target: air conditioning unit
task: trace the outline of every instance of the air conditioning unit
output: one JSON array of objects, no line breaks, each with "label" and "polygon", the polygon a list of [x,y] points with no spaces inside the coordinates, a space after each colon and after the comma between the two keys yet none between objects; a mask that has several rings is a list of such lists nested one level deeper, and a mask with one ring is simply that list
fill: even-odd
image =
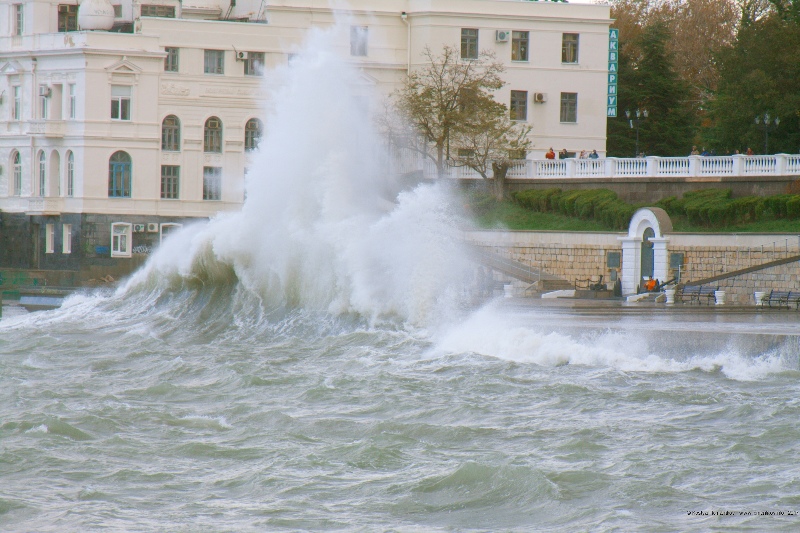
[{"label": "air conditioning unit", "polygon": [[51,89],[50,86],[46,85],[40,85],[39,88],[39,96],[45,97],[49,97],[51,93]]},{"label": "air conditioning unit", "polygon": [[247,53],[245,52],[237,51],[236,54],[236,59],[240,61],[245,61],[247,58]]},{"label": "air conditioning unit", "polygon": [[134,233],[141,233],[145,231],[145,224],[133,224],[133,229]]},{"label": "air conditioning unit", "polygon": [[506,30],[496,30],[496,42],[507,42],[509,41],[511,32]]},{"label": "air conditioning unit", "polygon": [[534,103],[543,103],[547,101],[547,93],[541,93],[538,92],[534,93],[533,98]]},{"label": "air conditioning unit", "polygon": [[150,233],[158,233],[159,229],[159,224],[157,223],[147,223],[147,232]]}]

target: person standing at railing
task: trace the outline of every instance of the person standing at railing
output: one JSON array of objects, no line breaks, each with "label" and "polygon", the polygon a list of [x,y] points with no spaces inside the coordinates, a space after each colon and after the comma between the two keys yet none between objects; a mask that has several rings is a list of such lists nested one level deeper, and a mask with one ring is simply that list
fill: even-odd
[{"label": "person standing at railing", "polygon": [[551,147],[547,153],[545,154],[545,158],[550,160],[554,160],[556,155],[552,147]]},{"label": "person standing at railing", "polygon": [[585,159],[587,158],[587,154],[586,150],[581,150],[580,154],[579,155],[579,159]]},{"label": "person standing at railing", "polygon": [[693,145],[690,155],[693,156],[700,155],[700,153],[697,148],[696,145]]},{"label": "person standing at railing", "polygon": [[567,159],[568,157],[568,153],[565,147],[559,153],[559,159]]},{"label": "person standing at railing", "polygon": [[753,156],[754,154],[753,149],[752,151],[751,147],[748,147],[746,151],[746,155],[749,156]]},{"label": "person standing at railing", "polygon": [[599,154],[595,151],[597,150],[592,150],[592,151],[588,156],[589,159],[599,159]]}]

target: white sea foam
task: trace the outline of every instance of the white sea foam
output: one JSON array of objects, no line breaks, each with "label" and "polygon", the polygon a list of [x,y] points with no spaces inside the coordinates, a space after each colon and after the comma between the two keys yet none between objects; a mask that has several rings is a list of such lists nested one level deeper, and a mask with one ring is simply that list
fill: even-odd
[{"label": "white sea foam", "polygon": [[290,67],[280,68],[268,76],[273,93],[260,149],[246,179],[247,199],[240,212],[218,216],[206,224],[197,224],[175,233],[121,291],[125,295],[144,284],[220,282],[234,276],[269,304],[284,304],[339,313],[355,312],[372,319],[393,315],[419,325],[447,314],[452,307],[468,267],[461,250],[457,217],[452,213],[447,186],[424,185],[400,194],[388,178],[387,152],[365,106],[371,101],[378,105],[379,97],[365,90],[359,74],[334,54],[332,44],[341,28],[312,32],[304,52]]},{"label": "white sea foam", "polygon": [[668,352],[643,331],[618,330],[590,331],[583,335],[538,327],[533,323],[520,326],[520,320],[498,310],[497,306],[489,304],[458,325],[443,330],[435,336],[435,353],[475,353],[521,363],[531,363],[545,366],[576,365],[608,367],[627,372],[672,373],[699,370],[710,372],[720,372],[728,378],[744,381],[761,379],[768,375],[796,368],[777,350],[757,355],[740,353],[735,347],[725,346],[704,353],[695,351],[682,358]]}]

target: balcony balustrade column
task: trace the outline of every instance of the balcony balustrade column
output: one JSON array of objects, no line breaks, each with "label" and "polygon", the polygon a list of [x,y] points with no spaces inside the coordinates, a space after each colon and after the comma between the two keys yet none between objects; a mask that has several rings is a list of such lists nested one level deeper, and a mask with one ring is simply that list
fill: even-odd
[{"label": "balcony balustrade column", "polygon": [[733,161],[732,174],[735,176],[742,176],[744,169],[744,161],[746,156],[743,154],[732,154]]},{"label": "balcony balustrade column", "polygon": [[646,175],[650,177],[654,177],[658,175],[659,163],[659,156],[646,156]]},{"label": "balcony balustrade column", "polygon": [[615,177],[617,169],[616,158],[610,157],[605,159],[605,175],[608,177]]},{"label": "balcony balustrade column", "polygon": [[779,154],[775,154],[776,160],[776,176],[782,176],[787,174],[787,154],[781,153]]},{"label": "balcony balustrade column", "polygon": [[689,176],[694,177],[699,176],[701,171],[701,156],[693,155],[688,156],[689,162]]},{"label": "balcony balustrade column", "polygon": [[570,178],[574,178],[576,174],[576,159],[572,158],[564,159],[565,165],[565,177]]}]

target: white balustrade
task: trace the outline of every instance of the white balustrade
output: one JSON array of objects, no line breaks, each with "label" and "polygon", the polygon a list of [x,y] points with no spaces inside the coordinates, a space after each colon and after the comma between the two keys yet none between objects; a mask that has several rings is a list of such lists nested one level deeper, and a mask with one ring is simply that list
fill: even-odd
[{"label": "white balustrade", "polygon": [[[649,157],[643,158],[564,159],[518,160],[512,163],[507,174],[507,179],[525,179],[643,177],[706,177],[717,176],[800,175],[800,154],[783,154],[751,156],[737,155],[728,156]],[[434,179],[438,176],[435,163],[429,158],[417,156],[410,158],[397,158],[394,169],[398,172],[422,171],[426,178]],[[441,177],[456,179],[481,179],[481,175],[467,167],[446,165]]]}]

